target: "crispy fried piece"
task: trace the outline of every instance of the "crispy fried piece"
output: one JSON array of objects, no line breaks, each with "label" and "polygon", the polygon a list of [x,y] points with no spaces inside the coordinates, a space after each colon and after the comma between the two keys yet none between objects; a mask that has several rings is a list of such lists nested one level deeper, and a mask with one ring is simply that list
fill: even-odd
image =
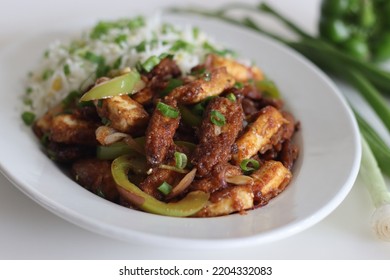
[{"label": "crispy fried piece", "polygon": [[160,63],[156,65],[148,75],[149,78],[159,77],[157,78],[161,79],[166,78],[177,77],[181,75],[181,71],[179,67],[176,63],[175,61],[170,58],[165,58],[160,61]]},{"label": "crispy fried piece", "polygon": [[51,127],[53,118],[57,115],[62,112],[64,108],[63,108],[62,104],[60,104],[50,109],[41,117],[33,124],[33,130],[35,134],[38,138],[42,138],[45,135],[49,134],[50,132]]},{"label": "crispy fried piece", "polygon": [[253,199],[254,195],[251,186],[235,186],[233,187],[229,187],[216,192],[212,193],[209,201],[203,209],[198,212],[195,216],[200,217],[211,217],[227,215],[232,213],[239,212],[244,212],[245,210],[253,208]]},{"label": "crispy fried piece", "polygon": [[97,127],[97,123],[88,121],[78,118],[74,115],[68,114],[61,114],[52,118],[49,133],[49,138],[50,140],[58,143],[71,144],[92,145],[96,145],[95,131]]},{"label": "crispy fried piece", "polygon": [[[198,171],[196,176],[201,177],[208,175],[217,164],[225,163],[230,160],[232,147],[238,134],[242,128],[243,124],[243,111],[241,105],[237,102],[233,102],[226,98],[222,97],[217,97],[210,101],[206,109],[205,116],[200,127],[199,142],[193,154],[191,163],[195,165]],[[214,112],[218,112],[224,116],[225,122],[221,127],[212,122],[213,114]]]},{"label": "crispy fried piece", "polygon": [[147,105],[151,103],[154,96],[154,93],[151,88],[147,86],[138,92],[131,96],[132,99],[142,105]]},{"label": "crispy fried piece", "polygon": [[49,141],[48,143],[45,143],[45,147],[46,153],[51,160],[61,163],[70,163],[82,158],[94,156],[95,152],[95,147],[89,145],[71,144],[67,144],[52,142]]},{"label": "crispy fried piece", "polygon": [[[145,150],[147,162],[152,166],[157,166],[163,162],[169,152],[170,148],[174,146],[173,137],[179,125],[180,121],[180,116],[173,118],[168,117],[163,115],[162,111],[155,109],[153,113],[145,134],[146,137]],[[168,100],[163,102],[169,106],[178,110],[177,105],[175,100]]]},{"label": "crispy fried piece", "polygon": [[254,195],[254,202],[256,206],[262,206],[268,203],[271,199],[275,197],[283,191],[289,183],[292,177],[291,173],[281,162],[277,161],[270,160],[263,163],[259,170],[250,175],[255,180],[252,186]]},{"label": "crispy fried piece", "polygon": [[116,184],[111,174],[111,162],[90,158],[92,159],[84,159],[74,162],[71,168],[71,173],[76,182],[88,190],[110,201],[115,202],[119,201],[119,194],[117,190]]},{"label": "crispy fried piece", "polygon": [[279,159],[282,163],[287,169],[291,170],[293,166],[295,161],[298,157],[299,153],[299,149],[298,146],[293,143],[289,140],[285,140],[287,141],[283,142],[279,157]]},{"label": "crispy fried piece", "polygon": [[228,163],[222,163],[224,164],[219,164],[213,168],[213,170],[210,175],[204,178],[196,180],[191,184],[191,190],[199,190],[203,191],[207,193],[212,193],[220,189],[227,187],[228,185],[226,181],[226,177],[228,177],[242,174],[241,170],[239,167],[232,165]]},{"label": "crispy fried piece", "polygon": [[227,72],[232,76],[233,76],[236,81],[242,82],[246,82],[252,79],[256,80],[260,80],[264,79],[264,76],[260,69],[254,66],[250,67],[244,65],[240,63],[233,59],[231,59],[214,54],[210,54],[206,59],[206,67],[209,68],[214,69],[222,67],[226,67]]},{"label": "crispy fried piece", "polygon": [[234,78],[227,72],[225,67],[214,69],[199,78],[182,86],[176,88],[166,97],[169,99],[176,99],[179,104],[193,104],[203,100],[209,97],[216,96],[220,94],[225,90],[233,86],[235,82]]},{"label": "crispy fried piece", "polygon": [[233,159],[236,164],[240,164],[242,160],[250,158],[258,152],[262,153],[269,149],[269,145],[271,141],[272,136],[287,122],[283,116],[278,110],[271,106],[267,106],[261,110],[259,115],[256,120],[252,123],[248,125],[243,135],[237,140],[235,144],[237,147],[236,151],[233,155]]},{"label": "crispy fried piece", "polygon": [[172,170],[159,168],[155,168],[152,173],[148,176],[146,178],[143,182],[141,182],[139,186],[143,191],[159,200],[164,201],[165,197],[164,194],[159,191],[158,188],[161,184],[165,182],[169,184],[174,187],[180,180],[180,178],[184,176],[183,175]]},{"label": "crispy fried piece", "polygon": [[142,106],[142,105],[135,101],[127,95],[122,95],[109,98],[105,99],[100,102],[96,104],[98,114],[102,118],[107,118],[110,122],[110,126],[119,131],[122,132],[131,134],[137,132],[137,130],[146,126],[149,119],[149,115]]}]

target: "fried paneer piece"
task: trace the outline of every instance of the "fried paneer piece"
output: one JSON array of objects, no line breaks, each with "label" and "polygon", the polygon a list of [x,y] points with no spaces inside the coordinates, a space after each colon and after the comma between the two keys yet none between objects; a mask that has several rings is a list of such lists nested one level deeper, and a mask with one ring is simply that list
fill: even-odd
[{"label": "fried paneer piece", "polygon": [[232,87],[235,83],[234,78],[227,72],[225,67],[220,67],[222,68],[213,69],[197,79],[182,86],[176,88],[166,97],[169,99],[176,99],[179,104],[194,104],[207,98],[208,97],[216,96],[220,94],[225,90]]},{"label": "fried paneer piece", "polygon": [[263,163],[261,167],[255,172],[251,176],[254,180],[252,187],[253,189],[255,205],[260,206],[267,204],[271,199],[275,197],[283,191],[289,183],[292,177],[292,174],[289,169],[284,166],[281,162],[277,161],[270,160]]},{"label": "fried paneer piece", "polygon": [[260,69],[254,66],[250,67],[244,65],[240,63],[233,59],[231,59],[214,54],[210,54],[206,59],[206,64],[205,62],[207,68],[216,69],[216,68],[225,67],[227,71],[236,81],[241,82],[246,82],[251,79],[256,80],[260,80],[264,79],[264,76]]},{"label": "fried paneer piece", "polygon": [[244,159],[248,159],[255,155],[258,152],[262,153],[266,151],[269,147],[271,140],[272,136],[277,133],[280,128],[287,122],[281,113],[275,108],[271,106],[267,106],[260,111],[259,115],[255,121],[247,126],[245,132],[238,139],[235,144],[237,148],[235,153],[233,155],[233,159],[236,164],[240,164]]},{"label": "fried paneer piece", "polygon": [[81,119],[74,115],[68,114],[61,114],[52,118],[49,133],[49,140],[59,143],[68,144],[96,145],[95,131],[97,127],[97,123],[88,121]]},{"label": "fried paneer piece", "polygon": [[[204,117],[200,127],[199,138],[199,143],[196,147],[191,160],[192,164],[197,168],[197,177],[203,177],[209,174],[217,164],[225,163],[230,160],[231,156],[232,147],[238,134],[242,130],[244,116],[242,108],[240,103],[231,101],[229,99],[222,97],[217,97],[210,101],[206,109]],[[212,122],[217,117],[218,119],[218,114],[224,115],[224,123],[220,126]]]},{"label": "fried paneer piece", "polygon": [[[173,137],[179,125],[180,121],[180,115],[174,118],[165,116],[156,106],[156,108],[153,113],[147,128],[145,136],[146,136],[145,151],[147,161],[149,165],[154,167],[160,165],[164,160],[169,152],[170,148],[174,146]],[[167,100],[162,104],[165,104],[178,111],[177,105],[175,100]]]},{"label": "fried paneer piece", "polygon": [[33,124],[33,130],[35,134],[38,138],[42,138],[45,134],[49,134],[50,132],[51,127],[53,118],[62,112],[63,112],[64,109],[61,103],[58,105],[50,109],[41,117]]},{"label": "fried paneer piece", "polygon": [[97,112],[101,118],[109,119],[110,123],[110,126],[119,131],[125,133],[131,134],[137,132],[141,128],[145,127],[149,119],[149,115],[145,110],[142,105],[135,101],[127,95],[123,95],[110,98],[104,99],[96,103]]},{"label": "fried paneer piece", "polygon": [[253,200],[254,196],[251,186],[232,186],[213,193],[210,197],[209,201],[203,209],[198,212],[195,216],[200,217],[211,217],[227,215],[233,213],[238,212],[242,212],[248,209],[250,209],[254,207]]},{"label": "fried paneer piece", "polygon": [[110,201],[114,202],[118,202],[119,198],[119,194],[114,180],[111,173],[111,162],[109,161],[91,158],[89,159],[82,159],[77,161],[72,164],[71,171],[72,177],[82,186],[88,190]]}]

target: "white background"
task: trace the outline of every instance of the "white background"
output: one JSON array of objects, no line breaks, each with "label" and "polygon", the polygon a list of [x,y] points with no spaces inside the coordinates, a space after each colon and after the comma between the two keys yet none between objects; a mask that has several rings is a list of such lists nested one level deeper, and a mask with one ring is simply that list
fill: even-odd
[{"label": "white background", "polygon": [[[351,192],[342,204],[330,215],[317,225],[303,232],[288,238],[264,245],[226,250],[183,250],[151,247],[146,244],[125,243],[89,232],[65,221],[44,209],[16,189],[5,177],[0,174],[0,259],[206,259],[390,259],[390,244],[377,240],[370,230],[369,221],[373,208],[369,197],[362,182],[358,179]],[[75,0],[59,1],[39,0],[32,1],[24,0],[2,1],[0,12],[0,50],[32,33],[41,32],[56,32],[56,26],[61,26],[65,22],[90,21],[93,25],[98,19],[132,16],[141,13],[151,13],[163,7],[178,5],[182,6],[195,5],[206,7],[216,7],[232,1],[218,0],[210,1],[148,0],[137,1],[125,0],[93,1],[89,0]],[[319,10],[319,0],[269,0],[273,5],[311,33],[315,33]],[[258,3],[248,0],[239,2]],[[14,155],[20,157],[24,155]]]}]

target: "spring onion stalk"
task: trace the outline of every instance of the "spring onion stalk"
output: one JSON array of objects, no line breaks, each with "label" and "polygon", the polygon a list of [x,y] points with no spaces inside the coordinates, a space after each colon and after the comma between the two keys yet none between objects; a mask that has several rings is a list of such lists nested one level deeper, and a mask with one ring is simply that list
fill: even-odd
[{"label": "spring onion stalk", "polygon": [[364,181],[376,209],[371,218],[371,222],[372,228],[377,236],[384,241],[390,241],[390,193],[387,187],[383,176],[370,147],[364,137],[362,137],[362,157],[360,169],[360,175]]}]

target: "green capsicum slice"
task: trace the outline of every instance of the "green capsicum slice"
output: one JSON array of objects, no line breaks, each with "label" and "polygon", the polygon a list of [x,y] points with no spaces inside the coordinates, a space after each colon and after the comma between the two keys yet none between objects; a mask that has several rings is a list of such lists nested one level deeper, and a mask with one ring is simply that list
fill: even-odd
[{"label": "green capsicum slice", "polygon": [[93,100],[108,98],[124,94],[131,94],[137,92],[146,86],[141,79],[140,74],[136,71],[131,71],[129,72],[111,79],[105,82],[103,82],[93,87],[80,98],[80,102],[83,102]]},{"label": "green capsicum slice", "polygon": [[187,194],[184,198],[177,202],[164,203],[164,202],[158,200],[144,192],[128,180],[128,172],[131,168],[131,164],[127,155],[116,158],[112,163],[111,169],[113,177],[118,187],[118,191],[137,207],[146,212],[160,215],[182,217],[193,215],[203,208],[209,198],[209,194],[201,191],[194,191]]},{"label": "green capsicum slice", "polygon": [[279,90],[273,81],[272,81],[268,79],[263,79],[265,80],[259,80],[255,81],[255,85],[257,89],[265,95],[265,96],[277,99],[281,98]]}]

